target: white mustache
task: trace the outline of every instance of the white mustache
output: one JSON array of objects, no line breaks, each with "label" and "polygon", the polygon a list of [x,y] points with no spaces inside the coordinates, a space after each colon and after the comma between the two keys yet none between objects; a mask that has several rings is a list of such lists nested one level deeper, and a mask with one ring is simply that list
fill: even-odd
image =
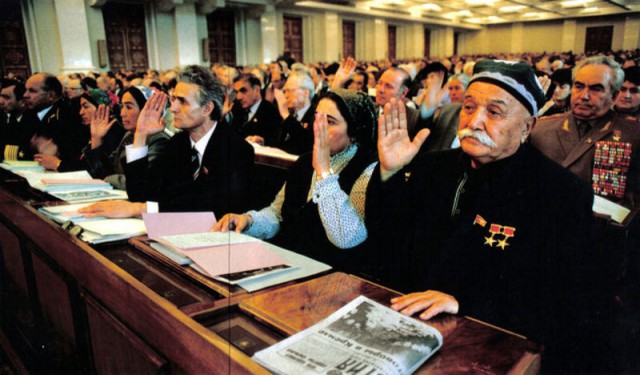
[{"label": "white mustache", "polygon": [[474,130],[466,128],[465,129],[459,130],[457,134],[458,138],[461,140],[468,137],[473,138],[477,140],[482,144],[488,147],[493,148],[497,146],[495,142],[488,136],[486,132],[479,130]]}]

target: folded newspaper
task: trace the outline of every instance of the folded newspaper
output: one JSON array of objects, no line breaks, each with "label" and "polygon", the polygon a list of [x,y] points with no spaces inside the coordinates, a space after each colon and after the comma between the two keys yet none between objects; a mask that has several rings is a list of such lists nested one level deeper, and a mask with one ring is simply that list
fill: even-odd
[{"label": "folded newspaper", "polygon": [[442,335],[434,328],[418,320],[405,316],[363,296],[360,296],[319,323],[255,354],[253,359],[269,370],[279,374],[345,374],[349,373],[370,374],[409,374],[415,371],[442,346]]}]

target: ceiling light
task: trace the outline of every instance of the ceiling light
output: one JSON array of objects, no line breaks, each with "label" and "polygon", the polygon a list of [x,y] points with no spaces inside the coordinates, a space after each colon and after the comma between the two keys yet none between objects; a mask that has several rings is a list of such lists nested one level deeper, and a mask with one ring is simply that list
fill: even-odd
[{"label": "ceiling light", "polygon": [[582,10],[581,13],[594,13],[599,12],[599,8],[597,7],[589,7]]},{"label": "ceiling light", "polygon": [[499,8],[499,12],[502,13],[509,13],[518,12],[526,8],[526,6],[520,5],[515,5],[511,6],[506,6]]},{"label": "ceiling light", "polygon": [[465,0],[465,3],[472,6],[493,6],[496,1],[497,3],[497,0]]},{"label": "ceiling light", "polygon": [[441,11],[441,7],[437,5],[432,3],[427,3],[429,4],[423,4],[422,7],[424,10],[431,11],[439,12]]},{"label": "ceiling light", "polygon": [[537,17],[541,16],[541,13],[537,12],[526,12],[528,13],[524,13],[523,16],[524,17],[528,18]]},{"label": "ceiling light", "polygon": [[567,0],[569,1],[565,1],[561,2],[562,7],[565,8],[573,8],[585,6],[585,4],[587,4],[593,2],[593,0]]},{"label": "ceiling light", "polygon": [[472,13],[468,10],[461,10],[457,12],[458,16],[463,17],[471,17],[472,15]]}]

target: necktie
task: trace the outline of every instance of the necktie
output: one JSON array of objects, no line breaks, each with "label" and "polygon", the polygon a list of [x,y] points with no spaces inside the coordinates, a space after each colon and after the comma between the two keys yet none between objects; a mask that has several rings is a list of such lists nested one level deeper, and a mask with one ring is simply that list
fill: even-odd
[{"label": "necktie", "polygon": [[582,121],[578,123],[578,125],[579,139],[583,139],[587,133],[591,130],[591,124],[587,121]]},{"label": "necktie", "polygon": [[199,154],[196,148],[194,146],[191,150],[190,163],[190,169],[192,173],[193,180],[196,180],[199,174],[200,167],[199,158]]}]

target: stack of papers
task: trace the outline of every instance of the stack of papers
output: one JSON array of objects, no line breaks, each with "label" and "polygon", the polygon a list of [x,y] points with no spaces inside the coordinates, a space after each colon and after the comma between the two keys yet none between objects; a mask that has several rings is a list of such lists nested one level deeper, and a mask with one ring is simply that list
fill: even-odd
[{"label": "stack of papers", "polygon": [[110,242],[127,239],[131,237],[146,234],[146,229],[143,220],[131,218],[129,219],[110,219],[102,217],[97,217],[88,219],[76,212],[81,208],[91,204],[89,203],[80,204],[41,207],[39,211],[50,218],[59,223],[63,223],[71,221],[76,226],[82,229],[79,236],[80,239],[86,242],[94,244]]},{"label": "stack of papers", "polygon": [[87,171],[63,172],[64,173],[52,172],[44,172],[23,170],[15,172],[25,178],[32,188],[48,193],[60,199],[71,203],[92,202],[103,200],[123,199],[127,199],[127,195],[125,191],[115,190],[108,183],[101,180],[92,179]]},{"label": "stack of papers", "polygon": [[255,155],[267,156],[290,161],[296,161],[299,157],[298,155],[290,154],[281,149],[267,146],[262,146],[258,144],[252,143],[250,144],[254,147]]},{"label": "stack of papers", "polygon": [[594,195],[594,202],[592,208],[593,212],[610,216],[612,220],[613,220],[619,223],[623,222],[631,211],[625,207],[608,200],[598,195]]},{"label": "stack of papers", "polygon": [[63,191],[67,191],[74,190],[72,191],[87,190],[113,190],[112,186],[108,183],[102,180],[89,178],[87,179],[68,179],[50,178],[48,175],[47,178],[43,178],[40,182],[42,185],[45,192]]},{"label": "stack of papers", "polygon": [[208,232],[215,222],[214,213],[159,213],[143,215],[150,239],[157,241],[151,247],[181,265],[188,265],[204,275],[229,284],[238,285],[250,292],[325,271],[331,268],[327,265],[267,243],[258,239],[234,232]]},{"label": "stack of papers", "polygon": [[43,172],[45,167],[40,166],[37,162],[33,161],[13,160],[4,160],[0,165],[1,168],[14,172],[19,171],[32,171]]}]

